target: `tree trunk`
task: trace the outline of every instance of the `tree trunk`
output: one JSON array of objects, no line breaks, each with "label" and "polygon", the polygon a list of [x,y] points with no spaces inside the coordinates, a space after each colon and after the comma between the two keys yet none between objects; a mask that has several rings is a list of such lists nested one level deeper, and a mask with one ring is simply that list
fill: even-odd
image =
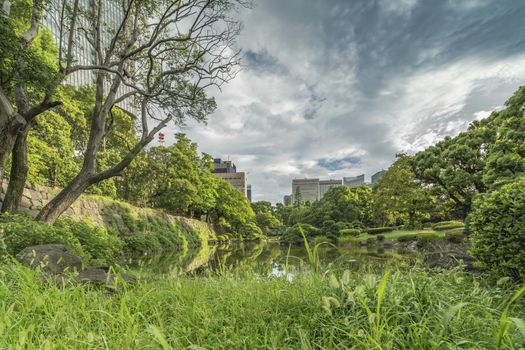
[{"label": "tree trunk", "polygon": [[6,192],[1,210],[1,212],[14,212],[18,210],[27,178],[29,167],[27,157],[27,138],[32,125],[27,124],[26,125],[16,139],[13,151],[12,163],[8,187]]},{"label": "tree trunk", "polygon": [[90,177],[82,173],[80,173],[62,191],[49,202],[44,207],[36,217],[37,220],[51,224],[55,222],[58,217],[68,209],[80,196],[91,184]]},{"label": "tree trunk", "polygon": [[0,128],[0,180],[4,178],[4,173],[6,164],[9,157],[13,150],[17,137],[17,135],[21,127],[23,127],[23,124],[19,123],[15,121],[9,121]]}]

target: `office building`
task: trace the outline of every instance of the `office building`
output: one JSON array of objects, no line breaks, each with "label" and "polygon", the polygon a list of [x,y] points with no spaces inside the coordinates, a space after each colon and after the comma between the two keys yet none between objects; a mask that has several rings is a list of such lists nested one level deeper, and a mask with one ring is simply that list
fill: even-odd
[{"label": "office building", "polygon": [[344,177],[343,180],[343,185],[349,187],[355,187],[365,185],[365,176],[366,175],[362,174],[354,177]]},{"label": "office building", "polygon": [[250,203],[251,201],[252,203],[252,186],[253,185],[249,184],[247,186],[247,197]]},{"label": "office building", "polygon": [[213,173],[235,173],[237,172],[235,164],[231,161],[224,161],[219,158],[215,158],[214,161],[214,168]]},{"label": "office building", "polygon": [[245,172],[238,172],[232,173],[222,172],[220,173],[214,173],[214,175],[220,177],[224,180],[229,183],[236,188],[241,192],[247,197],[248,196],[248,192],[247,177]]},{"label": "office building", "polygon": [[317,178],[315,179],[293,179],[292,184],[292,199],[294,203],[297,202],[305,203],[306,202],[314,202],[320,199],[319,179]]},{"label": "office building", "polygon": [[[86,14],[90,13],[90,9],[93,4],[92,0],[79,0],[79,6],[81,15],[78,19],[78,23],[72,52],[75,65],[85,65],[87,66],[95,64],[95,48],[88,41],[85,31],[78,28],[87,28],[87,34],[91,34],[92,23],[87,18]],[[101,32],[101,36],[102,50],[104,51],[108,48],[115,33],[118,29],[124,17],[122,7],[118,2],[110,0],[102,0],[101,20],[103,24]],[[43,25],[47,27],[52,32],[59,47],[61,25],[61,16],[62,12],[63,0],[51,0],[47,8],[43,18]],[[95,84],[95,72],[91,70],[80,70],[68,76],[67,83],[77,87],[91,86]],[[138,110],[134,103],[133,98],[128,98],[117,105],[127,111],[137,114]],[[117,97],[132,91],[131,87],[121,85],[117,93]],[[67,45],[68,32],[62,33],[62,44]],[[106,89],[110,87],[110,82],[106,81]]]},{"label": "office building", "polygon": [[371,176],[371,181],[372,185],[376,184],[383,176],[386,172],[386,170],[382,170],[378,172]]},{"label": "office building", "polygon": [[329,179],[331,180],[320,180],[319,184],[320,190],[320,198],[323,198],[330,188],[342,186],[342,180],[333,180]]}]

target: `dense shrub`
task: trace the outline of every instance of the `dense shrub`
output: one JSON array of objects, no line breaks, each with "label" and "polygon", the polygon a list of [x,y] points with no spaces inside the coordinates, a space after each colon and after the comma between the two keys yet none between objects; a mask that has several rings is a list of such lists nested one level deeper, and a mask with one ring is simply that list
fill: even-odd
[{"label": "dense shrub", "polygon": [[124,243],[118,236],[103,228],[95,226],[86,222],[77,222],[67,219],[60,219],[53,225],[70,231],[83,248],[85,252],[89,254],[93,264],[116,263],[123,252]]},{"label": "dense shrub", "polygon": [[286,230],[285,234],[283,236],[284,239],[289,242],[294,242],[303,241],[303,238],[299,229],[300,226],[306,236],[310,236],[319,235],[321,231],[317,228],[311,225],[307,224],[295,224],[295,225]]},{"label": "dense shrub", "polygon": [[392,232],[394,228],[392,227],[376,227],[374,228],[368,228],[367,231],[370,234],[376,234],[383,233]]},{"label": "dense shrub", "polygon": [[123,251],[123,242],[115,235],[102,228],[96,227],[87,223],[77,222],[67,219],[60,219],[55,224],[51,225],[35,221],[28,217],[21,215],[13,215],[3,214],[0,218],[0,227],[3,232],[3,243],[5,252],[11,255],[15,255],[20,251],[28,246],[44,244],[64,244],[90,264],[109,264],[116,263]]},{"label": "dense shrub", "polygon": [[420,234],[412,236],[417,240],[417,244],[418,248],[424,248],[426,247],[433,242],[442,238],[439,234],[435,233],[423,233],[425,234]]},{"label": "dense shrub", "polygon": [[525,279],[525,179],[521,178],[512,183],[505,185],[489,194],[482,196],[475,201],[473,210],[468,221],[472,244],[472,254],[487,267],[500,275],[513,277],[519,279]]},{"label": "dense shrub", "polygon": [[404,243],[416,241],[418,240],[418,237],[415,235],[405,235],[407,236],[402,236],[398,238],[398,241]]},{"label": "dense shrub", "polygon": [[0,217],[0,226],[3,232],[3,239],[7,253],[11,255],[15,255],[23,249],[29,246],[44,244],[63,244],[69,247],[77,254],[85,258],[90,258],[83,249],[78,238],[74,236],[72,232],[69,228],[59,225],[51,225],[35,221],[28,217],[21,215],[16,215],[2,214]]},{"label": "dense shrub", "polygon": [[444,231],[459,228],[464,228],[464,223],[460,221],[443,221],[432,225],[433,230],[438,231]]},{"label": "dense shrub", "polygon": [[357,237],[362,234],[362,230],[361,229],[353,228],[349,228],[347,229],[343,229],[339,231],[340,235],[342,236],[346,236]]},{"label": "dense shrub", "polygon": [[381,234],[378,234],[376,237],[378,241],[383,241],[385,240],[385,236]]},{"label": "dense shrub", "polygon": [[366,239],[366,243],[370,245],[376,243],[377,240],[376,237],[370,237]]},{"label": "dense shrub", "polygon": [[264,235],[262,231],[256,224],[252,222],[248,222],[248,223],[242,226],[241,230],[242,234],[240,237],[244,237],[249,240],[253,240],[262,238]]}]

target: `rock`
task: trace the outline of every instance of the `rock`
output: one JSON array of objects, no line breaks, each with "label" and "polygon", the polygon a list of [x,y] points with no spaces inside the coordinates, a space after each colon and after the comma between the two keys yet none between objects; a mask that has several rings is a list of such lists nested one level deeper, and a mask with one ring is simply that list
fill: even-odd
[{"label": "rock", "polygon": [[36,268],[40,267],[43,271],[57,274],[69,271],[80,271],[82,268],[83,262],[81,258],[73,253],[65,246],[61,244],[49,244],[45,245],[30,246],[24,249],[17,254],[16,257],[21,263],[32,268]]},{"label": "rock", "polygon": [[76,281],[80,283],[108,284],[114,284],[114,275],[108,272],[109,269],[102,267],[93,267],[82,271],[75,277]]},{"label": "rock", "polygon": [[[110,271],[109,267],[105,266],[98,267],[94,267],[88,268],[80,272],[75,278],[76,281],[80,283],[89,283],[101,285],[104,285],[108,288],[114,289],[116,287],[116,283],[115,274]],[[120,278],[127,283],[134,283],[135,279],[133,276],[125,274],[119,274]]]}]

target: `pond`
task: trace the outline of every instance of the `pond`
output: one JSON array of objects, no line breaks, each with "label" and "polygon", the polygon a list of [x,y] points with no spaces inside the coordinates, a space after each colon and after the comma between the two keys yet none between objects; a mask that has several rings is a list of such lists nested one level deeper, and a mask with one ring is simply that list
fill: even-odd
[{"label": "pond", "polygon": [[[126,265],[134,270],[161,275],[177,276],[187,274],[202,274],[212,271],[221,271],[238,267],[250,270],[261,276],[281,276],[287,271],[292,273],[308,267],[308,253],[303,244],[291,245],[273,242],[243,242],[224,245],[218,245],[160,254],[130,257],[126,258]],[[413,265],[421,254],[396,248],[391,245],[366,247],[347,245],[336,245],[327,243],[320,246],[318,250],[319,264],[322,268],[331,268],[358,270],[365,267],[369,269],[382,269],[389,264],[404,265]]]}]

